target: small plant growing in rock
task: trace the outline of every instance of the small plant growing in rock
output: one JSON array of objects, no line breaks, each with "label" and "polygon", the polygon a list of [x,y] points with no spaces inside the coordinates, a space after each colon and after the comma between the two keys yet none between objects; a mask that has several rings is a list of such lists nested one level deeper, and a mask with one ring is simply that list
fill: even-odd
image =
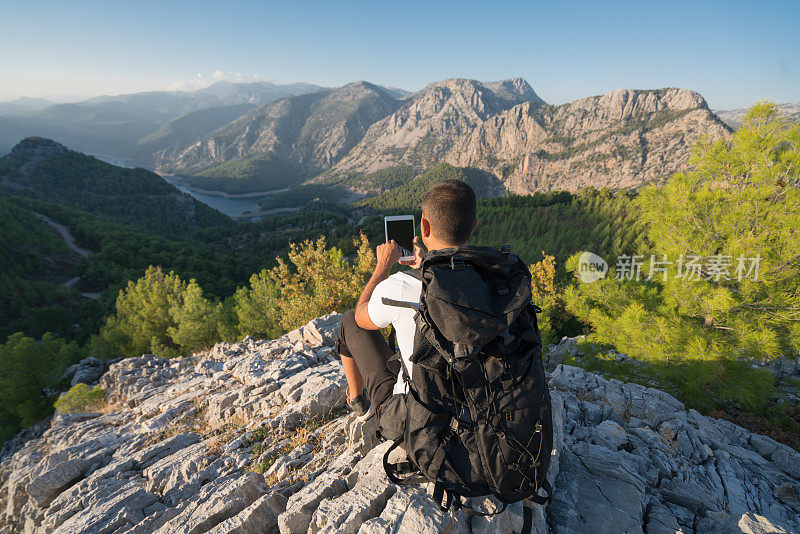
[{"label": "small plant growing in rock", "polygon": [[56,401],[54,405],[57,410],[62,413],[77,413],[94,412],[100,410],[105,404],[105,391],[99,386],[90,387],[80,382],[65,393]]}]

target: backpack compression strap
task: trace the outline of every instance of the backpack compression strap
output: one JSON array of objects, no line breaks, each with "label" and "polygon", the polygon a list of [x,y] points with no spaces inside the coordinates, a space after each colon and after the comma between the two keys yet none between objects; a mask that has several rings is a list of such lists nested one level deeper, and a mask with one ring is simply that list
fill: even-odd
[{"label": "backpack compression strap", "polygon": [[546,506],[550,503],[552,495],[552,488],[549,482],[545,479],[541,485],[541,489],[544,489],[547,494],[546,498],[535,493],[531,498],[523,500],[523,533],[531,533],[533,517],[533,505],[537,504]]},{"label": "backpack compression strap", "polygon": [[389,457],[392,451],[398,447],[403,441],[402,437],[393,442],[393,443],[383,456],[383,466],[388,478],[395,484],[400,485],[418,484],[428,481],[425,477],[420,474],[400,478],[400,473],[419,473],[417,466],[412,462],[407,460],[393,464],[389,462]]}]

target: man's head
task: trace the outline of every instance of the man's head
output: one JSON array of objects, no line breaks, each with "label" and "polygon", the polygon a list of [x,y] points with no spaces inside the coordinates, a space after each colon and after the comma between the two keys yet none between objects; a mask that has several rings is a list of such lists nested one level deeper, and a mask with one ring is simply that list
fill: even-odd
[{"label": "man's head", "polygon": [[429,250],[444,248],[466,244],[477,223],[476,216],[476,196],[471,187],[461,180],[445,180],[436,183],[430,188],[423,199],[422,206],[421,232],[423,241]]}]

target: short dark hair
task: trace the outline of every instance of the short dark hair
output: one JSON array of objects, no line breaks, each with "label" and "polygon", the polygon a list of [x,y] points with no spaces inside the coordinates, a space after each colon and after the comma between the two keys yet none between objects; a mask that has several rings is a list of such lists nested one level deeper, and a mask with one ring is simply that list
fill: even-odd
[{"label": "short dark hair", "polygon": [[422,206],[423,213],[430,222],[433,234],[439,239],[453,245],[459,245],[467,242],[472,232],[476,219],[476,196],[472,188],[466,183],[460,180],[449,179],[435,183],[427,192],[423,199]]}]

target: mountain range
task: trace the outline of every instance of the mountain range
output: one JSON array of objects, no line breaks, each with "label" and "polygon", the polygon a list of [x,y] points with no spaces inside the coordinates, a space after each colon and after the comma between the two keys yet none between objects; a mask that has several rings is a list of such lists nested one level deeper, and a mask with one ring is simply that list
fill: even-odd
[{"label": "mountain range", "polygon": [[[342,184],[360,191],[371,192],[369,174],[399,165],[422,171],[439,162],[479,169],[498,177],[506,191],[517,193],[559,189],[575,190],[585,186],[627,188],[666,177],[687,163],[691,145],[704,135],[716,138],[727,135],[731,130],[716,117],[699,94],[684,89],[622,90],[557,106],[547,105],[523,78],[494,82],[451,78],[431,85],[398,101],[376,86],[361,82],[325,92],[288,97],[264,105],[185,146],[158,153],[155,167],[176,174],[199,174],[219,179],[259,177],[261,189],[284,187],[308,179],[317,183]],[[272,163],[241,174],[245,163],[252,164],[255,159]]]},{"label": "mountain range", "polygon": [[[303,83],[280,85],[269,82],[235,83],[222,81],[196,91],[155,91],[112,96],[100,96],[82,102],[50,105],[39,99],[21,99],[0,104],[0,154],[7,152],[24,137],[39,136],[52,138],[82,152],[101,153],[138,160],[147,152],[140,149],[139,141],[156,132],[169,121],[197,111],[242,104],[256,106],[281,97],[319,90],[318,86]],[[214,129],[223,123],[213,123],[209,128]],[[240,114],[247,110],[238,109]]]},{"label": "mountain range", "polygon": [[[501,183],[501,190],[516,193],[552,190],[576,190],[582,187],[635,188],[648,182],[661,180],[687,164],[692,144],[704,136],[715,138],[727,136],[736,125],[742,110],[713,112],[701,95],[688,89],[620,90],[556,106],[545,103],[525,79],[515,78],[492,82],[453,78],[433,83],[414,93],[361,81],[336,88],[324,88],[308,84],[279,85],[266,82],[240,84],[220,82],[202,90],[190,92],[154,92],[94,98],[82,103],[51,105],[33,98],[0,104],[0,148],[1,154],[26,135],[44,135],[84,152],[117,156],[162,173],[175,174],[192,187],[235,193],[280,189],[306,183],[343,185],[358,192],[380,192],[369,177],[375,172],[407,167],[419,174],[440,161],[493,174]],[[787,114],[798,114],[798,105],[784,105]]]}]

